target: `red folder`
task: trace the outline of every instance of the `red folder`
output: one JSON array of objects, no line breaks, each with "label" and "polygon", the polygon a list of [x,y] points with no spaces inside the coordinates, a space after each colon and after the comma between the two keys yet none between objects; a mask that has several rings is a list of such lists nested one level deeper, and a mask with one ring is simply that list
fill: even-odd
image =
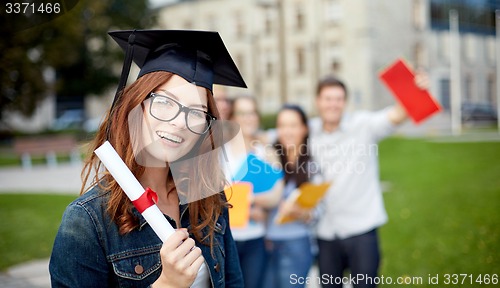
[{"label": "red folder", "polygon": [[406,110],[410,118],[417,124],[443,109],[441,107],[438,103],[427,90],[420,89],[414,82],[414,74],[403,61],[402,59],[398,59],[397,61],[381,72],[379,76],[382,81],[391,91],[395,97]]}]

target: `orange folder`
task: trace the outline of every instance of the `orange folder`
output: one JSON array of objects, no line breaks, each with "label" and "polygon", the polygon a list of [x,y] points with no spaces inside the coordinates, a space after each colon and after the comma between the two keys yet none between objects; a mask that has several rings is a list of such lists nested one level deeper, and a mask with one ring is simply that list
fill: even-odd
[{"label": "orange folder", "polygon": [[[286,201],[291,201],[299,206],[304,209],[311,209],[315,207],[321,200],[329,189],[331,182],[327,182],[319,184],[315,184],[308,182],[304,183],[289,196]],[[276,217],[275,222],[278,224],[283,224],[297,220],[292,217],[279,214]]]},{"label": "orange folder", "polygon": [[414,82],[414,74],[405,63],[402,59],[398,59],[397,61],[381,72],[379,76],[382,81],[390,90],[395,97],[405,109],[412,120],[417,124],[443,109],[441,107],[438,103],[427,90],[420,89]]},{"label": "orange folder", "polygon": [[251,197],[253,186],[250,182],[239,182],[232,185],[224,190],[226,197],[228,201],[232,206],[229,210],[230,228],[244,228],[248,225],[250,216]]}]

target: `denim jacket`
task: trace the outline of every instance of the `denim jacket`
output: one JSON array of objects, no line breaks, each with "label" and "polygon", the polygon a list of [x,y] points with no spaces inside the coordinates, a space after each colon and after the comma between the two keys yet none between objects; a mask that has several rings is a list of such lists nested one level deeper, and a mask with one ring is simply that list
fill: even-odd
[{"label": "denim jacket", "polygon": [[[113,222],[106,210],[109,192],[103,192],[97,188],[93,188],[68,206],[63,216],[62,222],[55,240],[49,267],[51,277],[52,287],[148,287],[157,280],[161,272],[161,263],[159,251],[162,245],[161,241],[137,210],[133,210],[140,220],[140,227],[125,235],[120,235],[118,226]],[[216,224],[213,252],[212,254],[210,247],[197,242],[196,245],[201,248],[203,257],[208,268],[212,287],[243,287],[243,280],[235,244],[229,227],[228,212],[226,208]],[[181,226],[189,229],[189,216],[187,205],[181,205]],[[175,228],[175,222],[169,219],[170,224]]]}]

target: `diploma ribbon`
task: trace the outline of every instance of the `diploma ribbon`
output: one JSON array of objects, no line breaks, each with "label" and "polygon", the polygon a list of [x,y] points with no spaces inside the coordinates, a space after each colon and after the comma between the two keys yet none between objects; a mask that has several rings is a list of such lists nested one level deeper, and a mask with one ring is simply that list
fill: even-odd
[{"label": "diploma ribbon", "polygon": [[154,205],[158,202],[158,194],[148,187],[147,187],[142,195],[137,199],[131,202],[133,203],[133,204],[136,208],[141,214],[148,208]]}]

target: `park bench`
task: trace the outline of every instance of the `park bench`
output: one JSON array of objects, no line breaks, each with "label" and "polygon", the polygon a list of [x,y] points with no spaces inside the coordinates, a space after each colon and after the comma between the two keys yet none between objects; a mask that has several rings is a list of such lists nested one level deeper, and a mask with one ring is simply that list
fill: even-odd
[{"label": "park bench", "polygon": [[32,168],[32,156],[44,156],[46,159],[47,166],[52,168],[57,166],[57,155],[69,155],[71,164],[79,164],[81,160],[77,142],[73,136],[65,135],[57,135],[51,136],[21,138],[14,139],[14,152],[21,157],[21,160],[23,169],[27,170]]}]

